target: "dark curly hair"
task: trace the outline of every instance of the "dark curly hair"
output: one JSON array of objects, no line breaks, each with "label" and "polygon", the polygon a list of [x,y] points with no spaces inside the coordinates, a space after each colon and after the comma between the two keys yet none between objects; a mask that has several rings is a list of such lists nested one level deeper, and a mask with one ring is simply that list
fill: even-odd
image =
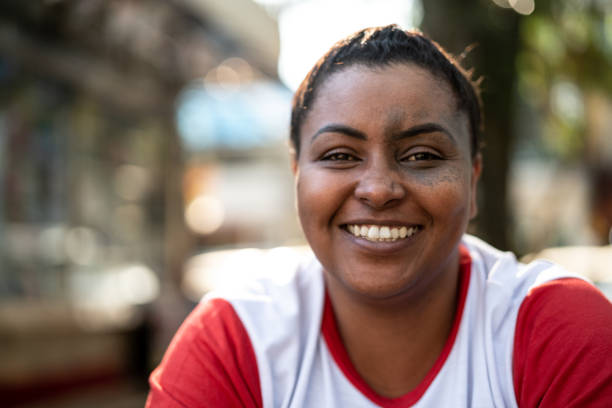
[{"label": "dark curly hair", "polygon": [[411,63],[428,70],[437,77],[446,80],[453,90],[458,102],[457,109],[466,113],[470,126],[472,156],[479,152],[481,146],[482,114],[479,86],[480,81],[471,80],[472,73],[461,67],[455,58],[446,52],[442,47],[419,32],[403,30],[395,24],[381,27],[367,28],[339,41],[323,56],[319,60],[309,72],[295,93],[293,98],[290,128],[290,139],[298,156],[300,149],[300,128],[315,100],[317,89],[331,74],[356,64],[372,67],[387,66],[396,63]]}]

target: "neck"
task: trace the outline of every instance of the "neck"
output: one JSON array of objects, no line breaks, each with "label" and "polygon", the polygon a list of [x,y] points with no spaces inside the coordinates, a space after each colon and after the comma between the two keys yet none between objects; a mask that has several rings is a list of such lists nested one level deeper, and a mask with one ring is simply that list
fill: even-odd
[{"label": "neck", "polygon": [[331,303],[334,310],[339,333],[350,359],[358,373],[373,390],[384,397],[397,397],[405,394],[413,389],[423,380],[438,358],[450,334],[456,312],[458,280],[458,264],[454,263],[453,268],[441,274],[427,291],[418,296],[407,296],[403,299],[393,299],[386,302],[379,300],[368,302],[343,288],[340,283],[326,273],[326,280]]}]

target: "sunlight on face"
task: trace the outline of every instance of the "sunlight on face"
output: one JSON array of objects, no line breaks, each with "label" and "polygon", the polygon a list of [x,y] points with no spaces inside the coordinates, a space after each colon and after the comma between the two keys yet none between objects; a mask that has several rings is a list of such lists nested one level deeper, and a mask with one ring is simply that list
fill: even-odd
[{"label": "sunlight on face", "polygon": [[321,85],[311,109],[300,130],[302,147],[295,169],[298,212],[305,237],[325,270],[330,294],[343,293],[355,298],[375,300],[406,299],[425,294],[455,278],[458,262],[458,245],[470,219],[475,215],[476,189],[480,168],[479,158],[472,160],[469,126],[466,114],[457,111],[456,99],[449,84],[425,69],[412,64],[400,63],[375,69],[358,65],[350,66],[329,76]]}]

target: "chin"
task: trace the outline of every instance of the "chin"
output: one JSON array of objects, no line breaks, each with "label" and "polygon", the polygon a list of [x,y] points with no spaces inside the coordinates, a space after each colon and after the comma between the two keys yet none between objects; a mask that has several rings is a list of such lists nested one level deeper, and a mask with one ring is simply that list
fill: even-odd
[{"label": "chin", "polygon": [[387,300],[393,298],[399,298],[405,295],[411,296],[418,292],[420,286],[419,282],[423,280],[413,276],[407,275],[405,269],[400,273],[388,273],[388,269],[385,277],[380,273],[372,274],[371,270],[360,274],[356,273],[344,274],[337,276],[331,274],[327,272],[328,277],[336,281],[350,293],[363,299],[380,300]]}]

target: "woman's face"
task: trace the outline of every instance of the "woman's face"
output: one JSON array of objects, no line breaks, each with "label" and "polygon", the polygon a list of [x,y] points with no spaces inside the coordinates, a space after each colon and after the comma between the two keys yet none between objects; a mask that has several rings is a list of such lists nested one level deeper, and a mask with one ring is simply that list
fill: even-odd
[{"label": "woman's face", "polygon": [[458,244],[470,218],[476,214],[475,198],[477,181],[480,171],[480,156],[471,159],[469,130],[467,116],[456,109],[456,100],[449,85],[426,70],[411,64],[397,64],[386,67],[368,68],[361,65],[354,65],[333,74],[320,85],[314,103],[301,128],[301,152],[294,162],[299,216],[306,238],[329,276],[350,292],[375,299],[391,298],[404,294],[423,293],[446,273],[456,273],[458,266]]}]

